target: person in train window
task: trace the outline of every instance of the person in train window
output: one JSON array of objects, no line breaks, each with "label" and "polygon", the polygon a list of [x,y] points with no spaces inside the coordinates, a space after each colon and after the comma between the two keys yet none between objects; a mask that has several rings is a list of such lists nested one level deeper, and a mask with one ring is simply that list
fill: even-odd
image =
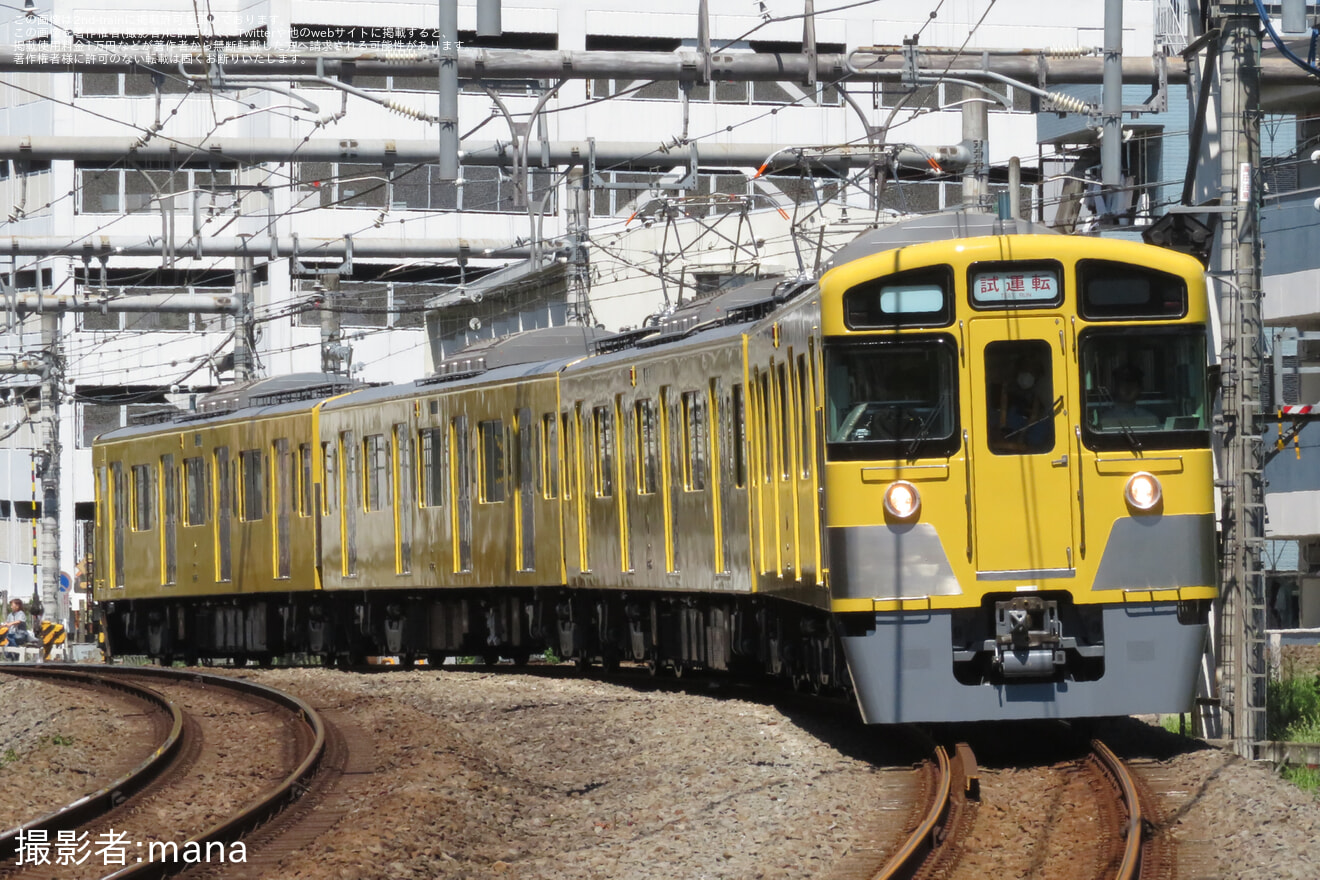
[{"label": "person in train window", "polygon": [[1113,404],[1100,414],[1100,427],[1104,430],[1134,430],[1158,428],[1161,424],[1159,418],[1149,411],[1137,404],[1142,389],[1143,373],[1139,367],[1129,365],[1118,368],[1113,375],[1114,383]]},{"label": "person in train window", "polygon": [[1052,409],[1048,401],[1048,378],[1043,379],[1037,374],[1042,371],[1038,365],[1027,360],[1019,360],[1000,383],[999,417],[991,446],[995,453],[1040,453],[1050,451],[1053,445]]}]

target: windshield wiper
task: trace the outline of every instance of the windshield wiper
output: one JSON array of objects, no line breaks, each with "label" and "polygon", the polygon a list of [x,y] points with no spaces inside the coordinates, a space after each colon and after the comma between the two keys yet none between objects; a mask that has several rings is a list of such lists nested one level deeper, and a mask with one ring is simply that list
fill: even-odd
[{"label": "windshield wiper", "polygon": [[[1142,446],[1133,429],[1120,414],[1115,417],[1118,429],[1135,455],[1140,455],[1142,451]],[[1108,391],[1107,387],[1098,385],[1097,390],[1103,399],[1109,403],[1111,413],[1114,403],[1113,398]]]},{"label": "windshield wiper", "polygon": [[926,438],[936,416],[942,412],[948,395],[948,388],[942,391],[938,400],[930,412],[922,422],[917,433],[910,442],[903,456],[910,460],[914,458],[915,454],[921,443]]}]

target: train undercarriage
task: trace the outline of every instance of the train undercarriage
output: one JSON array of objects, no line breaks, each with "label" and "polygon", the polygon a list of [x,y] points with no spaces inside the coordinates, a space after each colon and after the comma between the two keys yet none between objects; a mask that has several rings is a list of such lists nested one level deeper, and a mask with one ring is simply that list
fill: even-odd
[{"label": "train undercarriage", "polygon": [[677,675],[704,670],[771,676],[810,691],[844,691],[851,686],[832,620],[826,611],[771,598],[543,588],[520,590],[446,592],[443,596],[406,591],[370,591],[269,594],[253,597],[115,601],[101,606],[109,655],[145,655],[163,664],[216,662],[269,664],[282,658],[347,667],[364,665],[370,657],[391,657],[408,666],[422,659],[435,666],[451,658],[472,658],[492,664],[506,658],[518,664],[546,652],[585,668],[598,664],[608,671],[625,662],[643,663],[654,673],[668,670]]}]

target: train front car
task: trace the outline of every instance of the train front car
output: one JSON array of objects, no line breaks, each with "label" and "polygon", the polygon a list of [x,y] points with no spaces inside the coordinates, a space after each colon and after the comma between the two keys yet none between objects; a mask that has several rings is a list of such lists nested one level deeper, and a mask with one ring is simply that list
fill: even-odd
[{"label": "train front car", "polygon": [[1188,710],[1217,582],[1207,372],[1207,304],[1202,266],[1190,257],[1132,242],[1031,234],[963,238],[883,250],[838,265],[821,279],[826,449],[824,516],[832,602],[863,716],[871,723],[1077,717]]}]

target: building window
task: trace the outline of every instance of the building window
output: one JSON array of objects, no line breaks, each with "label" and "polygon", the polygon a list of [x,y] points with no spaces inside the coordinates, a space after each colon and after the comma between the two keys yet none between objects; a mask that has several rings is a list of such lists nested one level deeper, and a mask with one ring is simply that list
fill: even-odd
[{"label": "building window", "polygon": [[130,167],[76,163],[77,211],[83,214],[119,214],[168,208],[191,213],[195,202],[198,209],[205,214],[238,213],[239,203],[234,188],[236,172],[233,168],[187,167],[171,167],[154,163],[136,163]]},{"label": "building window", "polygon": [[[506,170],[492,166],[462,165],[458,182],[441,180],[439,165],[423,164],[400,167],[345,163],[305,162],[300,164],[297,177],[299,207],[365,208],[381,210],[456,211],[524,214],[527,209],[516,204],[517,184]],[[546,211],[555,211],[555,174],[550,170],[531,172],[530,202],[538,204],[548,196]]]}]

